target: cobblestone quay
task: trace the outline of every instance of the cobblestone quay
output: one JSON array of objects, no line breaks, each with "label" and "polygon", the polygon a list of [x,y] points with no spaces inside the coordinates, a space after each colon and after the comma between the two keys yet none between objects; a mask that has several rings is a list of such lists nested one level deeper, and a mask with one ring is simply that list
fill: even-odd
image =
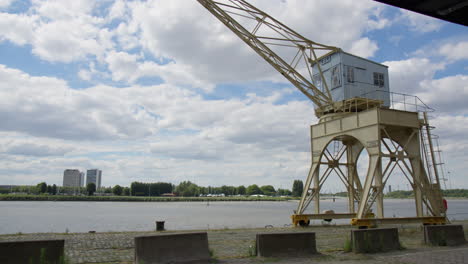
[{"label": "cobblestone quay", "polygon": [[[468,244],[448,249],[441,247],[431,247],[424,245],[423,228],[417,225],[400,225],[391,227],[398,227],[401,244],[407,249],[388,253],[372,254],[357,254],[344,252],[343,248],[346,242],[350,240],[350,231],[354,228],[350,226],[313,226],[306,228],[290,228],[229,229],[217,230],[202,230],[208,232],[209,247],[217,263],[296,263],[339,263],[343,264],[366,263],[411,263],[432,264],[445,263],[454,264],[468,263]],[[177,233],[173,231],[155,232],[85,233],[69,233],[55,234],[49,233],[0,235],[0,241],[14,241],[60,239],[65,239],[65,253],[71,263],[133,263],[134,253],[134,240],[136,236]],[[317,251],[321,253],[316,256],[293,259],[261,259],[250,256],[255,243],[256,234],[269,232],[316,232]],[[456,223],[464,225],[465,235],[468,235],[468,221]]]}]

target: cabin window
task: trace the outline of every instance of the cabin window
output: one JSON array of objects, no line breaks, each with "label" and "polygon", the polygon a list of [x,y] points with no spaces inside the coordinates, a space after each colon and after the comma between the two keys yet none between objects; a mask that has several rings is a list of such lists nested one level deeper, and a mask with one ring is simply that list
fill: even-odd
[{"label": "cabin window", "polygon": [[340,65],[336,65],[336,66],[332,68],[331,75],[331,83],[332,89],[336,88],[341,86],[341,80]]},{"label": "cabin window", "polygon": [[314,74],[313,81],[314,85],[319,89],[322,91],[323,91],[322,84],[322,79],[320,75],[321,74],[316,74],[315,76]]},{"label": "cabin window", "polygon": [[384,75],[383,73],[379,73],[375,72],[373,73],[374,79],[374,85],[376,86],[383,87],[384,85]]},{"label": "cabin window", "polygon": [[354,78],[354,67],[350,66],[347,66],[347,82],[352,83],[353,83],[355,79]]}]

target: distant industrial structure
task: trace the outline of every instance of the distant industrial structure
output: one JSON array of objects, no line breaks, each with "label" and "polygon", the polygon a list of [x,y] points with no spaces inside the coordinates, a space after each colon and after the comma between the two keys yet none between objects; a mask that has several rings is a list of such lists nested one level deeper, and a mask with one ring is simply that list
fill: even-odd
[{"label": "distant industrial structure", "polygon": [[101,188],[101,181],[102,171],[98,169],[89,169],[88,171],[87,169],[86,185],[90,184],[88,183],[93,183],[95,184],[97,189]]},{"label": "distant industrial structure", "polygon": [[83,187],[84,185],[84,173],[83,173],[76,169],[67,169],[64,171],[63,178],[63,187]]}]

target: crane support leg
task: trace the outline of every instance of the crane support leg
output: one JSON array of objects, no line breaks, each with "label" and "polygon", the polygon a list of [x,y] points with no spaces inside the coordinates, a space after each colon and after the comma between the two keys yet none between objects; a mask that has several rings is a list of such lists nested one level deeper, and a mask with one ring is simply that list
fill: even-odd
[{"label": "crane support leg", "polygon": [[[374,108],[364,111],[345,115],[328,119],[324,118],[316,125],[311,126],[312,150],[312,164],[298,209],[292,217],[294,224],[299,219],[306,221],[313,219],[353,218],[352,224],[367,226],[371,224],[380,223],[402,222],[406,221],[426,223],[430,220],[441,223],[443,217],[442,202],[439,184],[431,181],[426,172],[421,157],[421,147],[419,135],[422,127],[417,113],[379,108]],[[387,182],[396,171],[408,180],[408,185],[412,186],[415,196],[416,211],[414,217],[397,219],[384,217],[384,208],[383,191]],[[340,212],[329,214],[320,213],[320,203],[319,196],[325,182],[335,177],[333,184],[341,181],[348,192],[348,212]],[[356,165],[363,149],[367,151],[369,158],[369,166],[361,185],[361,181],[356,169]],[[307,214],[303,213],[314,199],[314,214]],[[369,220],[373,215],[372,208],[376,209],[375,220]],[[341,144],[341,147],[336,147],[337,143]]]}]

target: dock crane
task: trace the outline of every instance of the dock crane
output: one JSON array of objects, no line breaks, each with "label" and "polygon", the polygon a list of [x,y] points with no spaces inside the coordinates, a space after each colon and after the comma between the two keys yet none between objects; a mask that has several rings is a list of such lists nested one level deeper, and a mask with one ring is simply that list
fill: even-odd
[{"label": "dock crane", "polygon": [[[430,108],[414,96],[410,104],[407,95],[390,93],[387,66],[347,53],[339,48],[311,41],[256,7],[243,0],[196,0],[203,6],[313,102],[315,106],[315,114],[320,121],[310,127],[312,162],[298,207],[291,218],[294,225],[308,226],[312,219],[352,219],[351,224],[361,227],[369,227],[384,223],[403,223],[444,224],[446,220],[437,167],[427,113]],[[415,217],[389,218],[384,217],[383,192],[387,180],[395,173],[396,168],[409,182],[414,192],[416,213]],[[348,196],[348,212],[338,213],[320,213],[320,191],[324,183],[332,173],[337,175],[346,188]],[[367,173],[362,181],[358,174],[357,161],[365,148],[369,156],[369,161]],[[305,211],[314,200],[314,213],[307,215]],[[396,103],[392,99],[396,95],[402,95],[405,100]],[[375,205],[376,213],[372,213]]]}]

